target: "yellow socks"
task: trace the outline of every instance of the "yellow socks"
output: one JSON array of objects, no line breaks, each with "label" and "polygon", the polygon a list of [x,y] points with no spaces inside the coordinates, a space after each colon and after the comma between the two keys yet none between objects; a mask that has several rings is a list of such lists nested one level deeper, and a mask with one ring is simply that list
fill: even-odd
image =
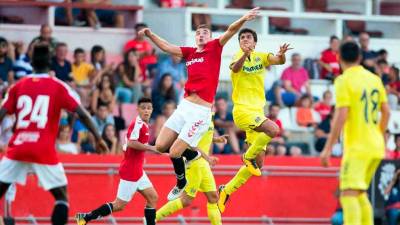
[{"label": "yellow socks", "polygon": [[221,213],[220,212],[218,208],[217,203],[211,204],[213,203],[207,203],[207,209],[208,217],[210,221],[211,225],[222,225]]},{"label": "yellow socks", "polygon": [[374,218],[372,206],[368,198],[366,191],[358,196],[358,199],[361,211],[361,221],[362,225],[373,225],[374,221],[373,222]]},{"label": "yellow socks", "polygon": [[177,199],[172,201],[170,201],[160,208],[156,213],[156,221],[159,221],[168,216],[178,211],[184,207],[180,198]]},{"label": "yellow socks", "polygon": [[262,132],[258,132],[255,138],[255,139],[251,145],[248,149],[245,154],[245,158],[248,159],[254,159],[260,152],[264,151],[267,145],[271,140],[272,138]]},{"label": "yellow socks", "polygon": [[225,192],[229,195],[231,195],[233,193],[244,184],[247,182],[247,181],[252,175],[245,166],[242,166],[239,170],[238,172],[233,179],[229,181],[230,182],[225,185]]},{"label": "yellow socks", "polygon": [[349,225],[360,225],[362,224],[361,217],[362,213],[358,198],[357,196],[341,196],[340,199],[341,204],[343,209],[344,219],[344,224]]}]

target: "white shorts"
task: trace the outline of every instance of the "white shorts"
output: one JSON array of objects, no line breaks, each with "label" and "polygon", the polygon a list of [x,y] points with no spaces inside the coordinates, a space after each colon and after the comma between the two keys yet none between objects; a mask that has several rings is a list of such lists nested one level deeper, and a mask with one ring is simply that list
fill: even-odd
[{"label": "white shorts", "polygon": [[117,197],[117,198],[127,202],[131,201],[132,198],[137,190],[141,191],[154,186],[152,184],[145,172],[143,172],[143,174],[141,178],[137,181],[136,182],[128,181],[121,179],[120,180],[118,188]]},{"label": "white shorts", "polygon": [[65,174],[64,169],[61,163],[54,165],[49,165],[33,163],[24,162],[10,159],[5,157],[4,156],[0,163],[0,181],[6,183],[18,183],[24,185],[26,184],[26,179],[28,172],[33,171],[38,178],[40,186],[42,186],[45,190],[49,190],[55,188],[65,186],[67,185],[67,179]]},{"label": "white shorts", "polygon": [[203,135],[208,129],[210,125],[212,116],[211,108],[196,104],[189,101],[183,99],[174,112],[166,122],[165,126],[179,134],[178,138],[186,142],[190,147],[196,147]]}]

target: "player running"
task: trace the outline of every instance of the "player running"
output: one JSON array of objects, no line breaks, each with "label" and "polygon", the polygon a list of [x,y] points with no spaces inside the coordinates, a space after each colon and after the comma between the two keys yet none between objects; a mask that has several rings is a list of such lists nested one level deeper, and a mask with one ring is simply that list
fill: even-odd
[{"label": "player running", "polygon": [[24,78],[11,87],[4,101],[0,110],[0,123],[7,114],[15,114],[16,118],[15,131],[9,142],[6,153],[0,163],[0,198],[4,195],[11,183],[16,183],[25,184],[27,174],[31,169],[36,174],[42,187],[46,190],[50,191],[56,201],[54,207],[51,218],[52,225],[63,225],[67,223],[68,218],[67,179],[62,164],[59,162],[55,148],[55,142],[58,131],[61,110],[65,109],[71,112],[76,112],[82,121],[88,128],[94,136],[98,145],[97,149],[103,151],[109,151],[106,144],[96,129],[88,113],[81,104],[75,93],[64,83],[56,78],[52,77],[48,75],[50,65],[49,65],[51,54],[48,46],[40,44],[34,47],[32,63],[35,73]]},{"label": "player running", "polygon": [[77,225],[85,225],[90,221],[104,217],[114,212],[121,211],[131,200],[137,190],[146,200],[146,205],[144,211],[145,219],[147,225],[155,225],[156,207],[158,197],[157,193],[148,177],[143,169],[145,151],[157,152],[155,146],[148,145],[149,137],[149,125],[148,125],[153,109],[151,99],[145,98],[141,98],[138,102],[138,115],[130,124],[126,137],[126,142],[124,146],[124,157],[119,170],[120,180],[116,199],[113,202],[104,204],[103,205],[87,214],[83,213],[79,213],[76,215]]},{"label": "player running", "polygon": [[196,159],[192,159],[194,151],[189,149],[184,152],[183,156],[190,160],[186,172],[188,181],[188,185],[186,186],[185,190],[179,198],[168,202],[157,211],[156,220],[159,221],[168,216],[190,205],[196,196],[197,192],[199,191],[204,193],[207,199],[207,211],[210,222],[213,225],[221,225],[222,223],[220,210],[218,210],[217,203],[218,198],[215,181],[210,166],[216,164],[217,158],[209,156],[210,149],[212,142],[216,143],[227,142],[226,136],[214,137],[214,125],[212,120],[209,129],[202,137],[196,149],[200,149],[203,153],[203,157]]},{"label": "player running", "polygon": [[373,210],[366,192],[380,162],[383,158],[385,153],[384,133],[387,127],[390,114],[390,110],[387,101],[386,91],[379,76],[371,73],[360,65],[361,57],[361,51],[358,45],[353,42],[348,42],[341,45],[339,54],[341,67],[344,71],[342,75],[336,78],[334,82],[336,98],[336,105],[333,119],[331,132],[328,137],[325,147],[321,154],[321,161],[323,166],[328,166],[333,145],[337,142],[341,131],[343,127],[343,142],[344,154],[341,162],[340,179],[340,188],[341,192],[340,199],[344,214],[344,224],[351,225],[359,224],[368,225],[373,225]]},{"label": "player running", "polygon": [[225,211],[226,203],[230,195],[246,182],[252,175],[257,176],[261,176],[261,171],[256,159],[259,154],[264,152],[269,141],[279,133],[279,127],[272,121],[265,117],[264,108],[266,101],[265,96],[264,81],[265,67],[272,65],[279,65],[284,64],[286,59],[285,55],[286,51],[290,50],[289,44],[283,44],[277,54],[258,52],[254,51],[257,41],[257,33],[249,28],[245,28],[239,31],[239,38],[240,50],[234,57],[230,66],[232,83],[233,89],[232,93],[233,109],[233,116],[235,125],[246,132],[246,141],[250,146],[246,152],[242,157],[244,164],[235,176],[228,184],[220,186],[220,195],[218,205],[221,212]]},{"label": "player running", "polygon": [[183,191],[187,183],[185,176],[185,167],[182,155],[183,151],[190,147],[196,147],[199,141],[210,125],[211,119],[211,109],[218,85],[222,51],[223,47],[228,41],[240,28],[247,21],[253,20],[259,13],[258,8],[254,8],[247,13],[238,20],[230,25],[226,32],[216,39],[212,39],[210,28],[204,25],[197,26],[195,39],[197,47],[179,47],[169,43],[155,34],[148,28],[142,29],[138,35],[145,35],[163,51],[172,55],[185,59],[188,72],[188,79],[185,85],[185,97],[181,102],[173,114],[167,121],[161,130],[156,142],[157,151],[164,152],[170,149],[170,156],[177,179],[177,184],[171,191],[168,196],[168,200],[173,200],[179,197]]}]

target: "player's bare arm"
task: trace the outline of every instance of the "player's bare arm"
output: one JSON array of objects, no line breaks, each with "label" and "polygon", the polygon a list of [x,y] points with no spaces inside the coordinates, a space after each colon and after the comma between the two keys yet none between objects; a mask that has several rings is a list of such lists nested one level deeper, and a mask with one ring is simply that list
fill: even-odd
[{"label": "player's bare arm", "polygon": [[384,134],[387,128],[390,116],[390,109],[389,104],[385,102],[381,104],[381,112],[380,123],[380,127],[382,134]]},{"label": "player's bare arm", "polygon": [[239,30],[245,22],[253,20],[259,15],[259,7],[256,7],[251,10],[244,15],[238,20],[232,23],[224,33],[219,37],[219,41],[221,45],[225,45]]},{"label": "player's bare arm", "polygon": [[157,153],[159,153],[156,149],[156,147],[151,145],[147,145],[142,143],[138,141],[133,140],[129,140],[127,144],[130,148],[132,148],[136,150],[145,151],[149,151]]},{"label": "player's bare arm", "polygon": [[289,47],[290,45],[290,44],[284,43],[285,44],[281,45],[279,50],[277,54],[275,55],[269,55],[268,60],[269,61],[271,65],[281,65],[285,63],[286,62],[286,58],[285,54],[288,50],[292,50],[294,48]]},{"label": "player's bare arm", "polygon": [[246,47],[242,49],[243,53],[243,55],[235,62],[234,62],[230,65],[230,69],[235,73],[239,72],[243,66],[245,61],[250,55],[253,50],[251,47],[247,47],[246,45]]},{"label": "player's bare arm", "polygon": [[89,114],[82,106],[78,106],[78,107],[76,110],[76,112],[84,124],[94,136],[98,147],[95,149],[101,152],[109,152],[108,146],[107,145],[105,141],[104,141],[99,133],[96,128]]},{"label": "player's bare arm", "polygon": [[329,161],[331,154],[333,146],[337,141],[339,137],[341,131],[343,127],[347,117],[349,108],[347,107],[341,107],[336,109],[335,110],[334,117],[333,117],[331,133],[329,135],[324,148],[320,155],[321,163],[325,167],[329,166]]},{"label": "player's bare arm", "polygon": [[168,42],[157,35],[150,30],[150,28],[143,28],[139,33],[147,37],[158,47],[163,51],[169,54],[177,56],[182,57],[182,53],[181,48]]}]

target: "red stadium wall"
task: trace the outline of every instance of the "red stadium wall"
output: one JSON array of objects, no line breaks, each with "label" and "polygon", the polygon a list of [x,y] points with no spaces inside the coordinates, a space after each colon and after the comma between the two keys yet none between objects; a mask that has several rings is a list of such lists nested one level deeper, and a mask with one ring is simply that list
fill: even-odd
[{"label": "red stadium wall", "polygon": [[[232,196],[227,209],[223,217],[260,217],[264,215],[269,217],[326,218],[331,216],[335,209],[336,203],[334,195],[337,185],[337,168],[326,170],[319,167],[319,158],[304,158],[274,157],[265,160],[267,176],[254,177],[237,192]],[[78,212],[85,212],[115,198],[119,179],[117,174],[111,175],[112,170],[106,167],[112,167],[116,170],[121,158],[114,156],[80,155],[76,156],[68,155],[62,155],[61,160],[65,165],[68,176],[69,184],[68,188],[71,212],[71,216]],[[29,176],[26,187],[18,185],[16,199],[12,206],[12,214],[16,217],[26,217],[30,215],[37,217],[48,217],[51,213],[54,202],[51,195],[37,186],[37,179],[33,176]],[[147,157],[146,169],[159,195],[159,207],[166,202],[166,196],[175,181],[169,160],[165,157],[151,155]],[[220,156],[219,166],[215,168],[217,185],[225,183],[230,179],[241,164],[240,156]],[[144,199],[137,193],[124,212],[114,213],[114,217],[138,217],[143,216]],[[180,212],[183,216],[203,217],[207,216],[205,197],[200,193],[192,206]],[[339,162],[334,160],[333,164],[337,166]],[[100,171],[105,174],[94,174]],[[86,168],[91,164],[94,168]],[[82,174],[83,170],[88,174]]]}]

